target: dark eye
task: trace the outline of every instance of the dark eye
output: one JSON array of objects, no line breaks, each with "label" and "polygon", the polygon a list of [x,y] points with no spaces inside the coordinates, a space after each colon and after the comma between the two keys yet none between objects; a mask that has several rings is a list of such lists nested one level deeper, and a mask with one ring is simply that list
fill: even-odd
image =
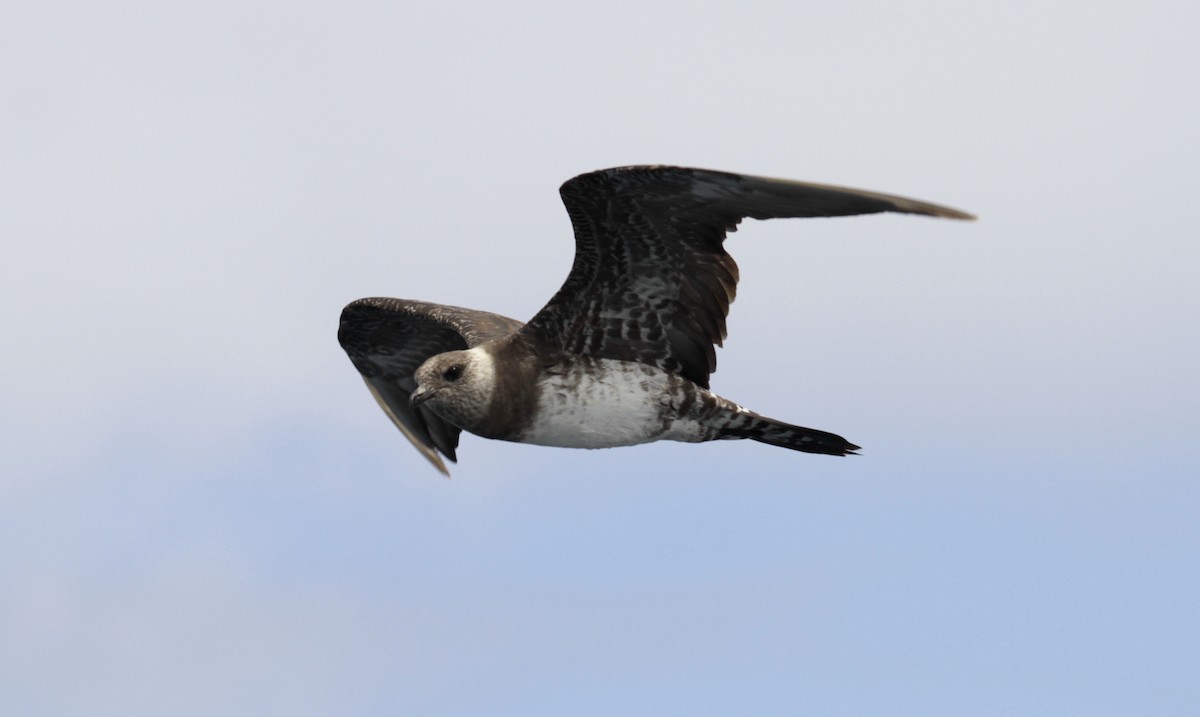
[{"label": "dark eye", "polygon": [[442,377],[444,380],[452,382],[460,378],[462,374],[462,366],[457,364],[449,367],[443,372]]}]

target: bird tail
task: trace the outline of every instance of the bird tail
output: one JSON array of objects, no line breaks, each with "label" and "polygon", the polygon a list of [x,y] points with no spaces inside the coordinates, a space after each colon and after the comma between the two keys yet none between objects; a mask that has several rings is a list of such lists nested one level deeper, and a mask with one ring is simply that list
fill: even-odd
[{"label": "bird tail", "polygon": [[860,447],[833,433],[793,425],[751,412],[743,409],[729,425],[722,430],[722,438],[743,438],[804,452],[839,456],[854,455]]}]

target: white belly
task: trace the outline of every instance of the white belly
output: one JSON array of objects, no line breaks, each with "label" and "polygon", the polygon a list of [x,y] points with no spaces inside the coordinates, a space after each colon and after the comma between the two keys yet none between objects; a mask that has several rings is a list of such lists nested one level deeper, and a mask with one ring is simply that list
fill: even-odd
[{"label": "white belly", "polygon": [[643,364],[603,359],[573,366],[561,375],[548,375],[539,382],[537,410],[531,425],[520,437],[521,442],[561,447],[598,448],[633,445],[658,440],[669,429],[673,418],[671,391],[674,378],[655,368]]}]

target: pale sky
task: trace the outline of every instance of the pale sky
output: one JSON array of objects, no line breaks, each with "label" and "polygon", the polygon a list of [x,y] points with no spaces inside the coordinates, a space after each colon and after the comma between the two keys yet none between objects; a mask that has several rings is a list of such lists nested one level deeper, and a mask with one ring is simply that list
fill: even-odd
[{"label": "pale sky", "polygon": [[[0,299],[0,456],[0,706],[13,715],[1191,715],[1200,701],[1200,309],[1195,218],[1200,12],[1195,3],[958,2],[501,4],[17,2],[0,11]],[[743,274],[713,389],[766,415],[838,433],[865,447],[860,458],[835,460],[744,441],[587,451],[514,445],[464,436],[450,482],[437,475],[378,410],[336,341],[337,314],[350,299],[378,295],[447,302],[529,319],[566,277],[574,246],[556,187],[579,172],[631,163],[670,163],[853,186],[946,204],[979,214],[975,224],[896,216],[744,223],[727,243]]]}]

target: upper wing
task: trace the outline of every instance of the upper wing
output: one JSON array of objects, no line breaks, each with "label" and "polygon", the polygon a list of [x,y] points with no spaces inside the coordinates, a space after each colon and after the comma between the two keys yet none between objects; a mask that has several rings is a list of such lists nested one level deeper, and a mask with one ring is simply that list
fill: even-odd
[{"label": "upper wing", "polygon": [[581,175],[566,182],[559,190],[575,230],[576,246],[575,262],[562,288],[524,328],[558,349],[590,356],[648,363],[681,375],[706,388],[717,363],[714,348],[726,335],[725,319],[734,296],[738,274],[735,262],[723,249],[723,239],[746,216],[756,219],[833,216],[893,212],[972,220],[972,215],[945,207],[889,195],[844,188],[696,169],[646,166],[609,169]]},{"label": "upper wing", "polygon": [[455,461],[460,429],[446,422],[424,407],[410,405],[409,399],[416,386],[413,376],[416,370],[427,358],[443,352],[470,348],[490,339],[513,333],[522,327],[521,322],[491,313],[422,302],[388,298],[364,298],[347,305],[341,315],[338,339],[382,409],[399,429],[438,470],[449,476],[448,471],[438,452]]}]

